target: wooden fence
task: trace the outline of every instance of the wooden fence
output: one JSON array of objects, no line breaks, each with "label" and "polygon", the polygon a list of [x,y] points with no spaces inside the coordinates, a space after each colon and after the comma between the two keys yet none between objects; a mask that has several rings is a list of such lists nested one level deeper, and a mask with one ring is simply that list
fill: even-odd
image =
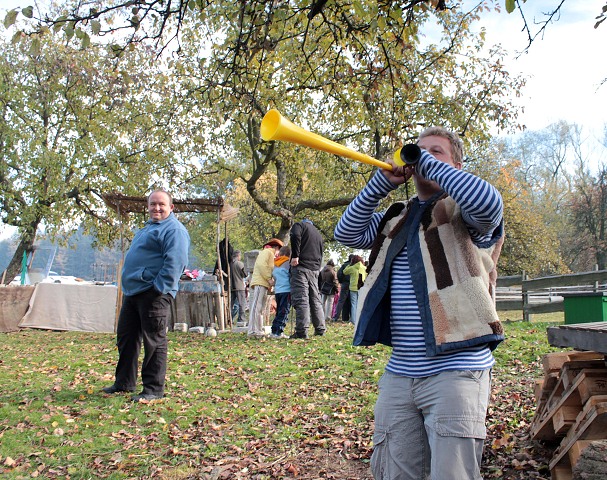
[{"label": "wooden fence", "polygon": [[496,293],[496,306],[498,311],[517,310],[523,310],[523,321],[529,321],[532,314],[547,313],[563,311],[563,294],[574,293],[602,292],[607,291],[607,270],[597,270],[590,272],[586,272],[555,276],[542,277],[533,279],[528,278],[524,272],[522,275],[498,277]]}]

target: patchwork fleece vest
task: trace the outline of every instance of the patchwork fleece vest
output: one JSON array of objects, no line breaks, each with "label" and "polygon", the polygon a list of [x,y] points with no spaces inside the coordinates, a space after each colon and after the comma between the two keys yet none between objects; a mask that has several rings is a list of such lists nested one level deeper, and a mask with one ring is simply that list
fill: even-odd
[{"label": "patchwork fleece vest", "polygon": [[494,349],[504,338],[504,333],[495,308],[495,287],[497,276],[496,266],[503,242],[503,223],[498,227],[489,241],[478,245],[473,242],[461,215],[460,207],[443,192],[439,192],[421,206],[416,196],[407,203],[401,202],[393,204],[384,215],[370,254],[368,275],[364,285],[359,292],[358,309],[358,321],[353,345],[391,344],[390,315],[390,271],[393,260],[406,244],[412,280],[422,320],[427,357],[485,344]]}]

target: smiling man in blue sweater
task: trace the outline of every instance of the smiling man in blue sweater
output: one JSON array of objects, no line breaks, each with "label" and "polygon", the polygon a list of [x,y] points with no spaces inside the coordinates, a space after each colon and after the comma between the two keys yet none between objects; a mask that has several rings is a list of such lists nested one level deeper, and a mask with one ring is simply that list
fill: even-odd
[{"label": "smiling man in blue sweater", "polygon": [[142,342],[144,347],[144,357],[141,369],[143,392],[132,397],[133,401],[154,400],[162,398],[164,394],[168,344],[166,335],[168,322],[171,314],[171,306],[176,296],[180,277],[187,265],[190,240],[186,229],[177,219],[173,213],[174,206],[169,192],[158,190],[151,193],[148,199],[148,212],[150,218],[145,225],[135,236],[125,258],[122,274],[122,289],[124,297],[117,328],[117,344],[119,355],[114,384],[103,389],[104,393],[135,392],[138,368],[138,360]]}]

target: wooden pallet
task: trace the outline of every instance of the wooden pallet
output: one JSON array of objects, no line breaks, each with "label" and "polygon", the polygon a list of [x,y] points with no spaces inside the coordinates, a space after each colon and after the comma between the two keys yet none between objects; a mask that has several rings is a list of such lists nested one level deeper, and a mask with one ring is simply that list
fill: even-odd
[{"label": "wooden pallet", "polygon": [[[573,424],[578,414],[582,409],[586,400],[593,395],[607,394],[607,368],[597,368],[603,365],[599,364],[593,368],[578,368],[577,366],[570,371],[566,371],[567,365],[564,365],[563,373],[542,409],[537,411],[531,425],[531,435],[534,440],[557,441],[565,435]],[[567,380],[572,373],[576,373],[574,380]]]},{"label": "wooden pallet", "polygon": [[554,480],[560,480],[566,477],[567,471],[571,472],[571,470],[577,462],[583,449],[593,440],[599,440],[607,438],[607,395],[598,395],[590,397],[584,406],[583,410],[579,413],[574,424],[570,428],[557,449],[550,463],[550,468]]},{"label": "wooden pallet", "polygon": [[545,377],[535,381],[536,414],[531,424],[531,435],[533,439],[551,442],[560,442],[550,463],[552,480],[570,480],[572,476],[572,469],[578,461],[582,451],[594,440],[607,438],[607,366],[604,354],[595,352],[579,352],[574,351],[549,354],[543,359]]}]

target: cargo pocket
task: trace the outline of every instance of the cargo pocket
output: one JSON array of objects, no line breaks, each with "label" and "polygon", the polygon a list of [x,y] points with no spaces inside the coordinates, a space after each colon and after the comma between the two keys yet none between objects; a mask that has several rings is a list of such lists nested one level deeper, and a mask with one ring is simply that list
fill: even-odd
[{"label": "cargo pocket", "polygon": [[437,416],[437,418],[434,426],[437,433],[441,436],[445,437],[447,436],[463,438],[474,438],[484,440],[487,434],[486,432],[485,419],[478,416],[458,416],[447,415],[443,416]]},{"label": "cargo pocket", "polygon": [[371,470],[375,479],[385,479],[389,478],[389,473],[390,469],[389,466],[390,458],[388,442],[388,433],[384,430],[380,430],[376,427],[373,437],[373,452],[371,458]]},{"label": "cargo pocket", "polygon": [[150,331],[157,332],[166,331],[168,317],[170,310],[170,304],[165,294],[160,294],[158,297],[154,298],[148,312],[148,319],[150,327]]}]

